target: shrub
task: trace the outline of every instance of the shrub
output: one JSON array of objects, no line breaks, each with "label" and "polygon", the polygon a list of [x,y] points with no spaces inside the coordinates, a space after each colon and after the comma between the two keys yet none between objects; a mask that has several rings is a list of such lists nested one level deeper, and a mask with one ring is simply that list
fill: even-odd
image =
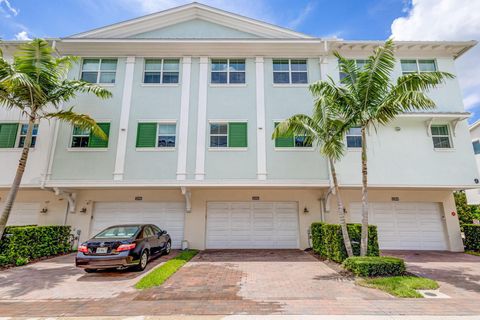
[{"label": "shrub", "polygon": [[28,263],[28,259],[27,258],[19,257],[18,257],[15,262],[15,265],[18,266],[22,266]]},{"label": "shrub", "polygon": [[[336,224],[317,223],[313,223],[311,227],[312,244],[314,252],[327,259],[337,262],[343,262],[348,256],[343,242],[343,238],[340,225]],[[351,242],[353,251],[355,255],[360,255],[361,228],[361,224],[348,224],[347,227]],[[379,252],[377,230],[376,226],[369,225],[368,247],[367,256],[378,256]]]},{"label": "shrub", "polygon": [[475,251],[479,252],[480,250],[480,225],[468,224],[466,224],[463,226],[465,238],[465,249],[469,251]]},{"label": "shrub", "polygon": [[18,258],[30,260],[42,257],[65,253],[71,250],[70,236],[71,228],[68,226],[26,226],[22,227],[7,227],[0,243],[0,255],[6,256],[7,264],[16,264]]},{"label": "shrub", "polygon": [[343,267],[358,276],[368,277],[383,276],[395,276],[402,275],[406,269],[404,261],[402,259],[391,257],[351,257],[346,259],[343,263]]},{"label": "shrub", "polygon": [[3,266],[4,266],[10,263],[9,259],[4,255],[0,255],[0,267]]}]

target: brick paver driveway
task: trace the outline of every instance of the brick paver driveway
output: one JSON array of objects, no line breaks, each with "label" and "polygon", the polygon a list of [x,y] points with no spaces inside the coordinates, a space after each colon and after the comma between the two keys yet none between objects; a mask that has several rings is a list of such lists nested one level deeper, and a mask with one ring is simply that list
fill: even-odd
[{"label": "brick paver driveway", "polygon": [[[147,272],[159,264],[168,260],[167,256],[163,256],[152,261],[148,264],[146,269],[142,272],[137,272],[128,270],[120,271],[115,271],[107,270],[89,274],[74,266],[74,261],[75,253],[46,260],[45,260],[22,267],[9,269],[0,272],[0,300],[32,300],[71,299],[90,299],[113,298],[117,297],[124,293],[135,292],[133,285]],[[175,255],[173,251],[168,257]]]},{"label": "brick paver driveway", "polygon": [[[480,315],[480,301],[477,287],[468,287],[470,279],[478,282],[478,278],[464,278],[463,284],[457,284],[457,288],[463,286],[462,292],[447,299],[398,299],[379,291],[355,286],[353,278],[339,274],[327,264],[300,250],[226,250],[201,252],[161,286],[143,291],[136,291],[131,286],[136,280],[129,273],[113,276],[107,273],[95,274],[93,278],[68,267],[51,267],[51,272],[44,272],[52,262],[44,260],[42,268],[34,265],[7,271],[8,275],[0,279],[0,316],[122,316],[188,314],[194,315],[271,314],[356,315]],[[69,286],[80,288],[77,282],[81,282],[86,294],[79,299],[79,293],[73,294]],[[459,256],[442,258],[449,268],[459,261]],[[439,283],[446,294],[453,293],[445,286],[454,285],[455,279]],[[468,268],[473,268],[480,264],[477,260],[471,260]],[[462,263],[456,270],[468,274]],[[408,258],[410,270],[416,265]],[[433,266],[424,264],[424,272]],[[435,267],[442,271],[442,263]],[[99,297],[104,294],[112,297]],[[36,280],[43,273],[43,277]]]},{"label": "brick paver driveway", "polygon": [[476,303],[480,303],[480,257],[461,253],[456,253],[440,251],[383,251],[382,255],[396,256],[403,259],[407,262],[408,271],[423,276],[436,280],[440,285],[440,292],[441,292],[453,298],[478,299]]}]

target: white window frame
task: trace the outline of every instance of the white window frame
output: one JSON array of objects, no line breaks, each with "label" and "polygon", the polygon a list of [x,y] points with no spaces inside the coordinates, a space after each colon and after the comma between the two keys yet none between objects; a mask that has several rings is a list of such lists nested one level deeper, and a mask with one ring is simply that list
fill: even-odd
[{"label": "white window frame", "polygon": [[402,68],[402,75],[410,74],[415,73],[421,73],[432,72],[430,71],[420,71],[419,62],[419,61],[423,60],[428,61],[432,61],[434,62],[435,70],[434,72],[438,71],[438,68],[436,59],[432,58],[424,58],[420,59],[416,58],[412,58],[410,59],[406,58],[404,59],[400,59],[400,66],[401,68],[402,61],[413,60],[417,61],[416,62],[416,71],[408,71],[404,72]]},{"label": "white window frame", "polygon": [[[348,137],[360,137],[362,139],[362,138],[361,132],[360,134],[349,134],[349,132],[348,130],[345,136],[345,143],[346,145],[348,150],[350,150],[357,151],[362,149],[362,146],[359,147],[349,147],[348,144]],[[361,141],[361,142],[363,146],[363,140],[362,140]],[[360,128],[358,127],[352,127],[355,128]]]},{"label": "white window frame", "polygon": [[[177,146],[177,125],[176,121],[160,121],[155,123],[157,124],[156,141],[155,148],[161,149],[164,150],[175,150]],[[169,147],[167,146],[163,147],[159,146],[159,142],[158,140],[160,136],[160,135],[165,136],[174,136],[175,138],[175,146],[173,147]],[[175,133],[171,134],[160,134],[160,126],[162,125],[175,125]]]},{"label": "white window frame", "polygon": [[[228,136],[229,130],[229,122],[225,121],[210,121],[209,124],[209,148],[215,150],[229,148],[229,134]],[[221,136],[226,136],[227,140],[227,146],[225,147],[216,147],[211,145],[211,137],[223,137]],[[217,125],[226,125],[227,127],[226,133],[224,134],[212,134],[211,131],[211,126],[212,124]]]},{"label": "white window frame", "polygon": [[[76,125],[73,125],[71,131],[71,135],[70,142],[68,148],[71,149],[76,150],[91,149],[87,147],[73,147],[73,141],[74,137],[86,137],[90,138],[90,134],[91,130],[89,128],[88,130],[88,134],[78,135],[79,134],[74,134],[75,126]],[[91,148],[94,149],[96,148]]]},{"label": "white window frame", "polygon": [[[273,59],[272,60],[272,68],[273,74],[272,81],[274,86],[308,86],[309,73],[308,72],[308,59],[306,58],[275,58]],[[274,74],[277,73],[284,73],[288,71],[276,71],[274,69],[275,60],[288,60],[288,65],[289,67],[288,72],[289,76],[289,82],[287,83],[275,83],[275,78]],[[306,71],[292,71],[291,66],[291,61],[293,60],[300,60],[305,61],[306,69]],[[305,83],[292,83],[292,72],[302,73],[306,73],[307,77],[307,82]]]},{"label": "white window frame", "polygon": [[[432,143],[435,151],[447,151],[454,150],[453,141],[451,133],[451,129],[449,124],[446,124],[439,123],[435,124],[432,124],[430,127],[430,134],[432,139]],[[435,147],[435,145],[433,139],[435,137],[448,137],[450,147]],[[447,128],[448,133],[445,135],[434,135],[432,131],[432,127],[440,127],[438,126],[442,126]]]},{"label": "white window frame", "polygon": [[[23,135],[21,134],[22,130],[22,126],[26,125],[28,129],[28,123],[19,123],[19,126],[16,140],[15,144],[16,148],[24,148],[22,147],[24,146],[20,147],[21,136],[22,137],[26,137],[26,135]],[[37,138],[36,140],[38,140],[37,136],[38,136],[38,132],[39,124],[35,123],[34,126],[37,126],[37,134],[34,134],[32,130],[32,141],[34,136],[35,137]],[[35,142],[35,146],[34,146],[29,149],[33,149],[36,148],[37,141]]]},{"label": "white window frame", "polygon": [[[244,58],[211,58],[210,61],[210,81],[209,81],[211,86],[223,86],[227,85],[232,86],[245,86],[247,81],[246,76],[246,59]],[[231,83],[230,80],[230,61],[233,60],[243,60],[245,68],[243,71],[233,71],[236,73],[244,73],[244,77],[245,81],[242,83]],[[216,60],[227,60],[227,67],[226,71],[214,71],[213,68],[213,62]],[[215,73],[224,73],[226,72],[227,74],[227,82],[223,83],[216,83],[212,82],[212,74]]]},{"label": "white window frame", "polygon": [[[85,57],[81,59],[83,60],[82,61],[80,73],[80,79],[82,79],[83,72],[97,72],[97,78],[95,84],[99,84],[104,85],[102,86],[108,85],[112,86],[116,84],[116,77],[118,65],[118,58],[112,58],[104,57],[100,58],[96,57]],[[88,70],[84,71],[83,69],[84,61],[87,60],[95,60],[97,59],[99,60],[98,67],[96,71],[92,70]],[[107,71],[106,70],[102,71],[101,70],[101,65],[103,60],[116,60],[116,66],[115,70]],[[112,82],[101,83],[103,82],[100,82],[101,73],[103,72],[114,73],[115,75],[113,84]]]},{"label": "white window frame", "polygon": [[[351,58],[353,59],[348,59],[346,60],[350,60],[354,62],[356,67],[358,68],[358,61],[365,61],[365,62],[369,59],[365,58]],[[339,70],[338,70],[339,72],[339,79],[341,82],[342,78],[342,72]],[[339,66],[338,68],[339,69]]]},{"label": "white window frame", "polygon": [[[180,82],[180,66],[181,62],[179,58],[156,58],[150,57],[148,58],[144,58],[143,67],[142,81],[142,85],[147,86],[156,86],[160,85],[165,86],[178,86]],[[164,61],[166,60],[177,60],[178,64],[178,71],[176,71],[178,74],[178,81],[175,83],[164,83],[163,81],[164,67]],[[145,82],[145,73],[147,72],[160,72],[160,82],[156,82],[148,83],[150,82]],[[147,60],[161,60],[161,69],[159,70],[146,70],[146,64]],[[173,72],[171,71],[166,71],[169,72]]]}]

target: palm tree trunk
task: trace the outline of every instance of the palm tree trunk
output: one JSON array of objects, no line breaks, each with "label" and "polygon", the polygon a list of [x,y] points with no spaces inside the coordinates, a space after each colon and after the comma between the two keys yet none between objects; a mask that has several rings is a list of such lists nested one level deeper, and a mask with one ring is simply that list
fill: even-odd
[{"label": "palm tree trunk", "polygon": [[348,257],[353,257],[353,252],[347,226],[345,215],[344,207],[339,188],[336,172],[333,160],[329,158],[332,177],[336,194],[337,204],[338,208],[339,222],[341,227],[344,244],[347,252]]},{"label": "palm tree trunk", "polygon": [[35,118],[31,117],[29,120],[28,128],[24,143],[22,152],[17,169],[13,182],[6,199],[4,208],[2,213],[0,217],[0,239],[2,238],[8,219],[19,189],[20,185],[25,169],[29,153],[30,145],[31,145],[33,129],[35,121]]},{"label": "palm tree trunk", "polygon": [[367,181],[367,156],[366,127],[362,126],[361,132],[362,138],[362,150],[361,154],[362,172],[362,222],[361,235],[360,256],[367,256],[368,246],[368,204]]}]

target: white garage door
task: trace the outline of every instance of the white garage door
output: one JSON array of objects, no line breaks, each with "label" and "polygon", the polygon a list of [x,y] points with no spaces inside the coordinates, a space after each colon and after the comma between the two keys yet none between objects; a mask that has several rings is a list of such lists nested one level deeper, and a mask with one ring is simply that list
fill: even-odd
[{"label": "white garage door", "polygon": [[104,229],[112,225],[136,223],[153,224],[168,232],[172,239],[172,248],[180,248],[184,233],[185,203],[169,202],[96,202],[94,205],[93,217],[90,235],[92,236]]},{"label": "white garage door", "polygon": [[[370,203],[369,218],[369,223],[378,227],[378,231],[379,245],[381,249],[425,250],[447,250],[448,248],[440,203],[426,203],[390,202],[388,203]],[[350,207],[351,222],[361,223],[361,203],[352,203]]]},{"label": "white garage door", "polygon": [[[32,203],[19,202],[15,202],[9,217],[7,224],[9,226],[38,225],[38,220],[40,208],[40,203],[36,202]],[[3,211],[4,203],[0,203],[0,210]]]},{"label": "white garage door", "polygon": [[209,202],[207,205],[207,231],[206,248],[298,248],[298,206],[296,202]]}]

